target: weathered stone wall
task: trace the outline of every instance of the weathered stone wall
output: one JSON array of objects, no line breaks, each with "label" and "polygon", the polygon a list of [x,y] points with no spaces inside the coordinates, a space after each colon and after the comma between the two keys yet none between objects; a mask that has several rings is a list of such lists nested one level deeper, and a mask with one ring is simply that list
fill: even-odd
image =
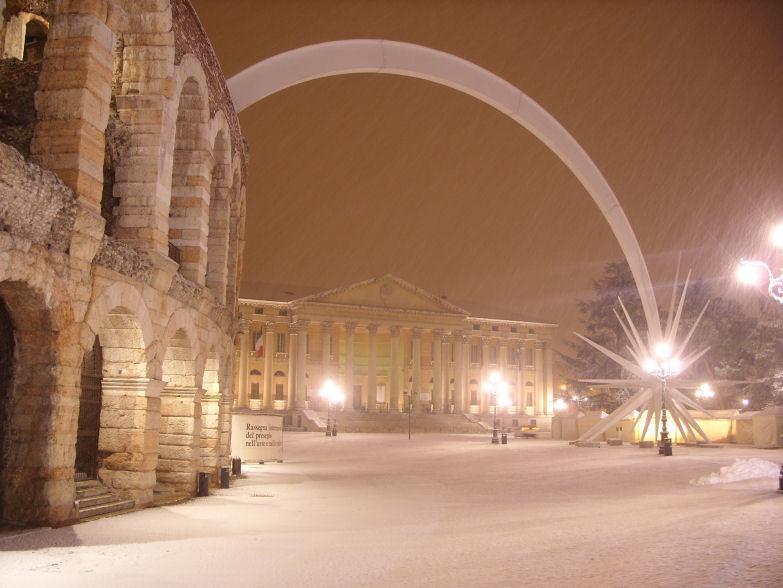
[{"label": "weathered stone wall", "polygon": [[[74,475],[82,361],[97,337],[103,354],[98,476],[103,482],[141,507],[153,504],[158,496],[193,494],[198,471],[208,471],[216,482],[218,468],[229,460],[233,340],[238,328],[235,294],[241,268],[245,155],[238,124],[212,50],[189,4],[176,0],[173,8],[191,14],[186,41],[173,23],[169,0],[60,0],[46,4],[50,27],[34,101],[35,125],[30,156],[0,141],[0,296],[14,327],[15,357],[0,434],[2,466],[0,519],[25,523],[63,523],[74,519]],[[173,233],[169,206],[181,176],[197,187],[196,224],[179,226],[184,234]],[[0,0],[4,26],[15,10],[41,11],[41,6]],[[168,257],[171,242],[184,253],[179,262]],[[175,59],[175,46],[197,50]],[[205,110],[194,109],[192,96],[201,96]],[[29,117],[31,81],[24,99]],[[29,134],[32,123],[24,120],[19,126]],[[189,229],[198,228],[199,236],[190,242]]]}]

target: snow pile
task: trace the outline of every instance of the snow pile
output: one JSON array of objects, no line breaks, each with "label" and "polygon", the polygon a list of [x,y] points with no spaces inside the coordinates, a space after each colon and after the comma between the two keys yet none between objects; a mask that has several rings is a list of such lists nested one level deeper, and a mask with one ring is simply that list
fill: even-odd
[{"label": "snow pile", "polygon": [[779,476],[780,468],[779,464],[766,460],[758,458],[750,458],[748,459],[737,459],[732,465],[721,467],[719,472],[706,475],[690,481],[694,485],[709,485],[734,482],[756,478],[776,478]]}]

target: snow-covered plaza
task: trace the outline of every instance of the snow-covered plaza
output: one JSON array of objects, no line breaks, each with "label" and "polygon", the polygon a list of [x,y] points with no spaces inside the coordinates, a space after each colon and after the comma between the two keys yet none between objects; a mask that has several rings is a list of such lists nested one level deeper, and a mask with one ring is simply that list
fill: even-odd
[{"label": "snow-covered plaza", "polygon": [[691,482],[750,457],[780,464],[783,451],[731,446],[716,448],[676,447],[674,458],[660,458],[656,451],[633,446],[578,448],[556,441],[511,439],[508,446],[492,446],[485,435],[418,435],[342,434],[334,440],[315,433],[286,434],[285,463],[243,466],[244,477],[205,498],[56,529],[37,529],[0,537],[0,585],[5,586],[357,586],[772,586],[783,582],[783,500],[775,476],[701,486]]}]

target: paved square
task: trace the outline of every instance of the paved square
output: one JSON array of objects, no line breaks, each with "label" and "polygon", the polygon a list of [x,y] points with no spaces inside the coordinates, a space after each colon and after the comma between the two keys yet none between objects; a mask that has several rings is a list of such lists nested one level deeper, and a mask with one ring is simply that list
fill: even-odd
[{"label": "paved square", "polygon": [[581,450],[556,441],[511,439],[508,446],[491,446],[487,436],[419,435],[409,441],[402,435],[342,434],[334,440],[318,434],[286,434],[286,462],[244,466],[246,477],[206,498],[58,529],[42,529],[0,539],[0,583],[4,586],[365,586],[660,586],[669,585],[773,586],[783,581],[783,495],[776,493],[777,479],[768,478],[711,486],[694,486],[688,482],[742,458],[756,457],[782,463],[783,452],[728,446],[717,449],[677,448],[672,459],[630,446]]}]

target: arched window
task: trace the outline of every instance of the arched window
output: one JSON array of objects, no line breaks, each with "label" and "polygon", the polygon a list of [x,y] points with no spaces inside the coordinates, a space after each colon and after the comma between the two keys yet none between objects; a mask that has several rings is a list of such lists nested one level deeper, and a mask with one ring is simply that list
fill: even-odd
[{"label": "arched window", "polygon": [[38,63],[43,60],[44,52],[44,48],[48,33],[48,26],[42,19],[32,18],[26,25],[24,42],[23,61],[31,63]]}]

